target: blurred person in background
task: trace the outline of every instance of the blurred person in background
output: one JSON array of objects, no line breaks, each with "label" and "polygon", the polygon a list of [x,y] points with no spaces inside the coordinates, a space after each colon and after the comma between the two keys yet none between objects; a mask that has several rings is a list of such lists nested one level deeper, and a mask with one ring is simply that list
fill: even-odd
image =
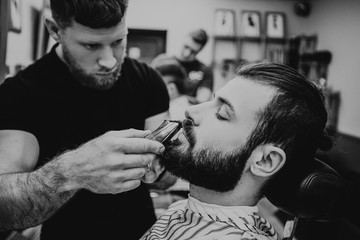
[{"label": "blurred person in background", "polygon": [[170,117],[175,120],[181,120],[185,119],[185,111],[188,107],[192,105],[189,101],[188,97],[184,93],[184,82],[186,78],[186,73],[184,68],[179,64],[175,62],[171,61],[161,61],[156,65],[152,65],[161,75],[167,87],[170,99],[170,105],[169,107]]},{"label": "blurred person in background", "polygon": [[167,61],[172,60],[176,61],[182,65],[186,72],[187,76],[184,81],[184,94],[189,96],[191,102],[195,104],[205,102],[211,99],[212,95],[213,87],[213,72],[212,68],[206,65],[196,58],[197,56],[204,47],[208,41],[208,35],[204,29],[197,29],[192,31],[187,35],[179,52],[176,56],[169,56],[165,54],[160,54],[152,61],[152,65],[157,65],[159,61]]}]

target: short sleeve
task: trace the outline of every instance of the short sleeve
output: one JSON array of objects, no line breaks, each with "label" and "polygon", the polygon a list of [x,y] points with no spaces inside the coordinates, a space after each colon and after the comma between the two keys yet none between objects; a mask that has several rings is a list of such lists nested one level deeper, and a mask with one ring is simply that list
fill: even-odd
[{"label": "short sleeve", "polygon": [[[0,130],[10,129],[23,130],[23,131],[32,132],[34,131],[34,125],[33,123],[37,121],[34,119],[37,115],[34,111],[33,100],[28,96],[20,94],[22,86],[18,85],[10,84],[7,82],[0,85],[0,107],[1,111],[0,124]],[[7,81],[15,81],[12,79],[8,79]]]}]

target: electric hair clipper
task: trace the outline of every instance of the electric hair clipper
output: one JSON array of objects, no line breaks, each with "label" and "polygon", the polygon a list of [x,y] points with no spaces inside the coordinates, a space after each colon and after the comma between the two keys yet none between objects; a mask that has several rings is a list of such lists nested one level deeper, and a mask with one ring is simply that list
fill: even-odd
[{"label": "electric hair clipper", "polygon": [[165,145],[175,134],[179,132],[179,131],[182,127],[182,125],[181,121],[173,120],[164,120],[162,124],[156,129],[146,136],[145,138],[155,140],[160,142],[164,144]]},{"label": "electric hair clipper", "polygon": [[[145,138],[157,141],[163,143],[166,148],[166,143],[170,142],[172,138],[176,135],[182,127],[182,125],[181,121],[171,120],[164,120],[162,124],[156,129],[147,135]],[[154,171],[157,176],[157,179],[161,179],[166,172],[164,169],[160,170],[159,168],[153,167],[154,162],[152,162],[148,164],[147,169],[147,173],[143,176],[143,181],[149,183],[153,182],[153,178],[151,181],[151,175],[152,177],[154,173],[149,174]],[[158,162],[155,166],[159,165]],[[150,180],[148,179],[150,176]]]}]

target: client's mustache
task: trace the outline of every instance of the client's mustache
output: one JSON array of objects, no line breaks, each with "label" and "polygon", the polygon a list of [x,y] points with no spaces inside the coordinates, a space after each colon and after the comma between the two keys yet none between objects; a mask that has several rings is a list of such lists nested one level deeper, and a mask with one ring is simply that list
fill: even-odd
[{"label": "client's mustache", "polygon": [[194,124],[194,122],[190,119],[186,119],[182,121],[183,132],[185,136],[189,142],[191,148],[193,148],[196,142],[196,138],[193,130]]}]

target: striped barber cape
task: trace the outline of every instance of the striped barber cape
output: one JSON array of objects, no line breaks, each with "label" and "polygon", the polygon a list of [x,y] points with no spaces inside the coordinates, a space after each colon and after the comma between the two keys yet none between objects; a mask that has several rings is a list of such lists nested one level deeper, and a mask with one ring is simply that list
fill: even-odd
[{"label": "striped barber cape", "polygon": [[264,219],[258,215],[258,206],[251,207],[245,206],[223,206],[208,204],[201,202],[190,196],[188,199],[179,201],[172,204],[168,209],[143,236],[140,240],[183,240],[187,239],[196,240],[237,240],[241,239],[252,240],[277,240],[278,236],[273,227]]}]

